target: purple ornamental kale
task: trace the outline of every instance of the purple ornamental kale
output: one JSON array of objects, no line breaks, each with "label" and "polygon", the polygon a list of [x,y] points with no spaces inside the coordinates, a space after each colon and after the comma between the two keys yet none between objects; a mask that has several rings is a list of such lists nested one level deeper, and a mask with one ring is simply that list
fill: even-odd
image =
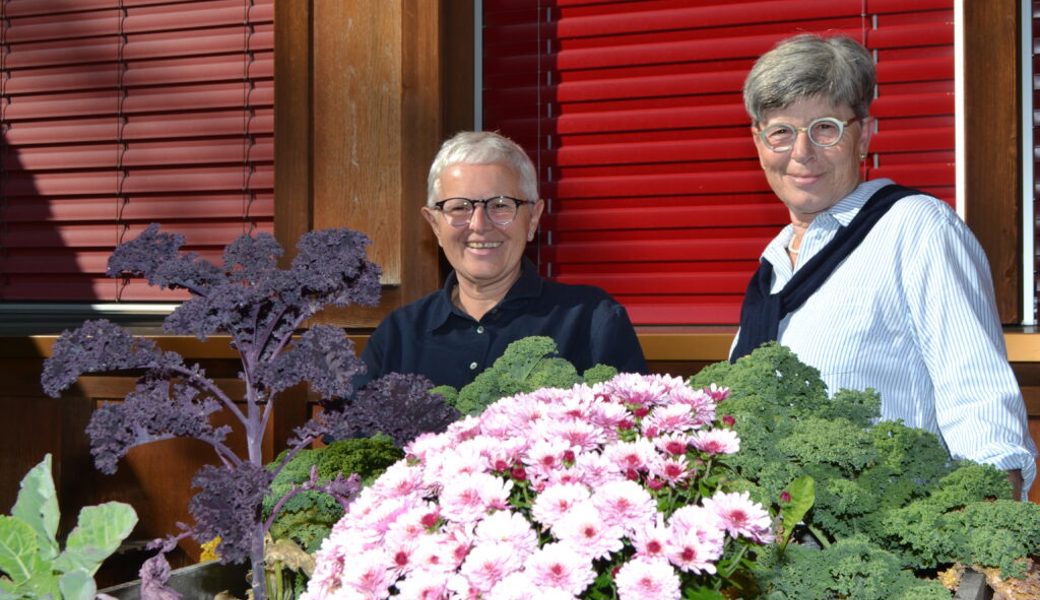
[{"label": "purple ornamental kale", "polygon": [[329,229],[315,232],[301,239],[297,247],[298,252],[289,271],[290,276],[303,295],[311,297],[322,305],[346,306],[354,304],[373,306],[378,303],[380,289],[379,282],[380,268],[366,259],[365,249],[371,242],[364,234],[344,229]]},{"label": "purple ornamental kale", "polygon": [[[109,263],[109,275],[144,277],[155,286],[186,289],[193,296],[166,319],[165,330],[205,337],[221,331],[229,335],[241,358],[246,397],[236,402],[197,366],[188,367],[178,354],[160,351],[153,341],[139,339],[107,321],[88,321],[78,330],[61,335],[44,366],[42,382],[47,393],[56,397],[83,373],[132,370],[141,372],[137,388],[121,403],[98,408],[88,427],[96,466],[109,473],[132,446],[173,437],[194,437],[212,445],[222,465],[202,468],[193,483],[201,490],[189,505],[197,523],[189,533],[202,542],[221,536],[221,557],[232,562],[250,559],[255,573],[263,573],[264,526],[259,521],[261,503],[274,474],[263,467],[262,443],[278,392],[305,380],[324,400],[351,395],[353,377],[363,368],[344,332],[330,327],[315,327],[292,340],[305,321],[327,305],[376,304],[379,294],[379,269],[365,257],[367,237],[345,229],[310,232],[302,236],[290,270],[276,268],[282,250],[270,235],[244,236],[226,248],[222,269],[190,253],[179,254],[184,237],[162,233],[153,224],[137,239],[118,246]],[[327,410],[298,430],[281,465],[325,432],[347,432],[347,412]],[[221,408],[239,423],[246,440],[246,457],[239,456],[224,443],[229,428],[211,426],[210,416]],[[257,600],[267,597],[264,577],[254,577],[252,593]],[[175,540],[162,547],[168,552]]]},{"label": "purple ornamental kale", "polygon": [[135,239],[121,244],[115,249],[108,263],[107,274],[111,277],[145,277],[150,284],[165,289],[183,288],[193,293],[205,287],[220,283],[226,279],[225,275],[210,262],[199,259],[195,253],[178,254],[178,250],[184,243],[184,237],[179,235],[160,233],[158,224],[152,223]]},{"label": "purple ornamental kale", "polygon": [[256,373],[257,382],[273,394],[284,390],[304,380],[309,382],[311,389],[318,393],[323,403],[339,398],[352,396],[353,390],[352,380],[354,376],[364,371],[364,364],[357,359],[353,344],[341,328],[324,325],[315,325],[298,337],[289,348],[270,361],[259,366]]},{"label": "purple ornamental kale", "polygon": [[354,437],[373,435],[380,432],[390,436],[398,447],[402,447],[420,434],[442,432],[461,415],[438,395],[429,393],[433,383],[423,375],[391,373],[369,383],[361,389],[345,411],[352,419]]},{"label": "purple ornamental kale", "polygon": [[59,397],[62,391],[75,383],[80,376],[87,373],[107,372],[123,370],[146,369],[162,372],[183,367],[183,361],[178,354],[160,351],[153,341],[134,337],[129,332],[106,320],[89,320],[73,332],[65,331],[54,344],[51,355],[45,362],[41,377],[41,381],[45,392],[52,397]]},{"label": "purple ornamental kale", "polygon": [[200,490],[189,503],[189,510],[196,522],[195,539],[208,540],[220,536],[219,554],[223,563],[238,563],[249,558],[259,542],[262,555],[263,539],[257,540],[256,534],[260,527],[260,508],[264,497],[268,491],[273,477],[271,472],[262,466],[247,462],[243,462],[233,468],[208,465],[202,467],[193,478],[192,485]]},{"label": "purple ornamental kale", "polygon": [[274,237],[266,233],[261,233],[255,236],[241,236],[227,246],[224,252],[224,269],[232,281],[243,283],[250,283],[263,280],[269,277],[277,268],[277,261],[285,253]]},{"label": "purple ornamental kale", "polygon": [[235,456],[223,443],[231,428],[227,426],[215,428],[209,421],[209,415],[220,410],[220,403],[212,398],[199,398],[197,389],[181,384],[172,384],[165,380],[146,380],[139,383],[136,389],[127,396],[124,402],[103,405],[93,412],[86,431],[91,441],[91,450],[97,469],[106,474],[115,474],[118,462],[132,447],[155,441],[173,438],[194,438],[208,443],[218,449],[218,453],[230,458]]}]

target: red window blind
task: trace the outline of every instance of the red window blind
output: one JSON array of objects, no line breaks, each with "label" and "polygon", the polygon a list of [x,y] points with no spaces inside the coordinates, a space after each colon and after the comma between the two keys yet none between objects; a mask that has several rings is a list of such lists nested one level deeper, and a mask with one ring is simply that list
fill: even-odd
[{"label": "red window blind", "polygon": [[115,244],[134,237],[151,222],[161,222],[165,231],[185,234],[188,249],[217,261],[224,246],[244,231],[271,229],[273,212],[273,0],[76,0],[5,0],[0,3],[0,128],[3,139],[0,179],[0,301],[140,301],[179,298],[136,281],[118,281],[104,276],[105,264]]},{"label": "red window blind", "polygon": [[760,169],[740,94],[744,78],[756,58],[783,38],[798,32],[843,33],[862,41],[876,56],[879,84],[871,113],[879,119],[866,178],[888,177],[954,202],[953,0],[666,0],[631,2],[576,0],[483,0],[483,112],[485,129],[498,130],[522,144],[537,161],[548,209],[537,253],[543,273],[563,282],[598,284],[624,303],[636,324],[732,324],[738,321],[743,292],[763,248],[788,220],[786,211],[771,192]]}]

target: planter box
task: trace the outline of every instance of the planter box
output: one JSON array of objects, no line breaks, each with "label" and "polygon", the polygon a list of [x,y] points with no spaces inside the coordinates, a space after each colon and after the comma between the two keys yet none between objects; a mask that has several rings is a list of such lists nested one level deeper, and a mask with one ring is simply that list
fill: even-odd
[{"label": "planter box", "polygon": [[[245,598],[249,583],[247,579],[248,564],[232,565],[223,565],[216,561],[208,561],[173,570],[168,585],[178,592],[187,600],[209,600],[222,591],[227,591],[239,598]],[[120,600],[141,600],[140,579],[100,590],[98,594],[106,594]]]}]

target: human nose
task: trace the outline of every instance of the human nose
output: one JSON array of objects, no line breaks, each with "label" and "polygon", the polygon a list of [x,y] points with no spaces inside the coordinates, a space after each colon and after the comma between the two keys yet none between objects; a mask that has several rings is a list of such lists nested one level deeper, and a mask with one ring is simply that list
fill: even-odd
[{"label": "human nose", "polygon": [[808,134],[807,128],[795,128],[795,138],[790,151],[792,159],[801,162],[806,162],[815,156],[816,147],[811,141]]},{"label": "human nose", "polygon": [[469,230],[480,231],[485,231],[493,227],[487,213],[487,202],[473,202],[473,209],[468,226]]}]

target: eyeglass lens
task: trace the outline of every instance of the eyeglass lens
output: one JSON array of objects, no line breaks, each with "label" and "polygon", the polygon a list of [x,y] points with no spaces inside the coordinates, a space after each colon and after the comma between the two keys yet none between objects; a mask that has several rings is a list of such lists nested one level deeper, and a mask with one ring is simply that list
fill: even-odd
[{"label": "eyeglass lens", "polygon": [[822,147],[829,147],[838,143],[842,139],[845,123],[835,118],[826,117],[814,120],[806,127],[802,128],[782,123],[777,123],[766,128],[762,133],[762,138],[773,151],[786,151],[791,149],[794,145],[799,132],[806,132],[812,144]]},{"label": "eyeglass lens", "polygon": [[475,209],[475,204],[482,204],[487,218],[494,224],[502,226],[510,224],[516,217],[518,210],[518,203],[512,199],[500,197],[483,200],[471,200],[459,198],[450,199],[443,204],[442,211],[448,219],[451,226],[462,227],[470,223]]}]

